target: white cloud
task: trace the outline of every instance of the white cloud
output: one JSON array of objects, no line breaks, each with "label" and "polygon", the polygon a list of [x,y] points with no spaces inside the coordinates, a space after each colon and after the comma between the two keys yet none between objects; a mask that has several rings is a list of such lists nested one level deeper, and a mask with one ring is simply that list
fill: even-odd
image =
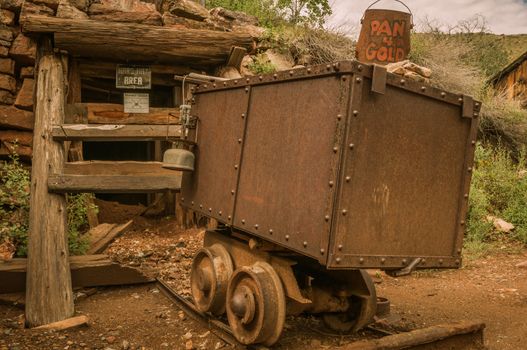
[{"label": "white cloud", "polygon": [[[468,19],[476,15],[481,15],[485,17],[492,32],[498,34],[514,34],[527,33],[527,3],[523,0],[441,0],[406,0],[405,2],[413,12],[417,23],[426,18],[435,20],[446,25],[454,26],[458,21]],[[368,0],[330,0],[334,14],[328,21],[329,27],[343,27],[356,29],[364,10],[374,1]],[[402,8],[393,0],[383,0],[377,6],[398,9]]]}]

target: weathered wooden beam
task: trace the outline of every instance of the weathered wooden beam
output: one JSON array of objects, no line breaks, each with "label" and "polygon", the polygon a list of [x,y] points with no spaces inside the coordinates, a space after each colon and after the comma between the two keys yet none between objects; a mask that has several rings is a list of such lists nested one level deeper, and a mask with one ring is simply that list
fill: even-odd
[{"label": "weathered wooden beam", "polygon": [[[90,287],[120,285],[147,283],[153,281],[153,279],[144,275],[136,269],[129,267],[120,265],[110,260],[108,256],[104,255],[85,255],[83,256],[73,256],[69,258],[71,270],[73,287]],[[24,291],[26,284],[26,277],[27,259],[23,258],[16,258],[0,264],[0,294],[7,293],[14,293]]]},{"label": "weathered wooden beam", "polygon": [[485,328],[485,324],[480,322],[473,322],[463,321],[457,323],[438,325],[384,337],[379,339],[358,341],[341,347],[335,348],[339,350],[391,350],[414,349],[482,349],[487,349],[484,343],[484,337],[483,332]]},{"label": "weathered wooden beam", "polygon": [[82,161],[80,162],[71,162],[65,164],[63,174],[66,175],[88,175],[123,176],[127,175],[140,176],[181,176],[181,172],[163,168],[161,162],[150,162],[128,161]]},{"label": "weathered wooden beam", "polygon": [[127,175],[119,176],[114,176],[72,175],[57,175],[49,177],[48,184],[49,192],[60,193],[150,193],[163,192],[171,190],[175,191],[179,191],[181,187],[181,175],[175,171],[173,176],[154,176],[150,175],[144,176]]},{"label": "weathered wooden beam", "polygon": [[[148,65],[152,73],[152,85],[169,86],[177,86],[182,84],[174,79],[174,75],[185,75],[192,72],[197,73],[203,73],[203,71],[194,69],[189,67],[181,66]],[[80,69],[82,78],[105,79],[115,80],[116,74],[117,63],[89,60],[81,60]]]},{"label": "weathered wooden beam", "polygon": [[63,320],[72,316],[74,312],[73,297],[67,238],[66,209],[66,201],[63,195],[48,192],[47,183],[49,173],[61,173],[64,161],[63,145],[54,142],[51,136],[53,124],[62,124],[64,119],[65,79],[61,59],[53,54],[50,38],[45,38],[41,41],[38,65],[38,78],[36,83],[34,139],[33,143],[34,155],[31,176],[31,195],[30,202],[26,302],[26,325],[33,327]]},{"label": "weathered wooden beam", "polygon": [[177,138],[181,136],[181,125],[175,125],[113,125],[75,124],[54,125],[52,134],[55,141],[73,141],[77,140],[92,141],[145,141],[164,140]]},{"label": "weathered wooden beam", "polygon": [[175,124],[179,122],[180,112],[178,108],[150,108],[149,113],[125,113],[123,104],[99,103],[76,103],[66,105],[66,113],[65,122],[73,124],[77,123],[96,124],[137,124],[141,125],[146,124],[158,125],[171,124]]},{"label": "weathered wooden beam", "polygon": [[70,19],[33,15],[26,17],[22,24],[23,32],[28,33],[54,33],[55,46],[72,54],[84,57],[90,57],[120,60],[124,57],[133,57],[134,61],[142,61],[164,63],[176,63],[185,62],[194,66],[213,66],[224,63],[227,59],[232,46],[244,47],[252,52],[255,45],[252,37],[246,33],[186,29],[167,27],[160,27],[136,24],[74,19]]},{"label": "weathered wooden beam", "polygon": [[117,225],[109,230],[106,234],[99,238],[97,241],[93,242],[87,253],[90,254],[95,254],[102,253],[110,244],[113,240],[121,235],[127,231],[133,224],[133,219],[121,225]]}]

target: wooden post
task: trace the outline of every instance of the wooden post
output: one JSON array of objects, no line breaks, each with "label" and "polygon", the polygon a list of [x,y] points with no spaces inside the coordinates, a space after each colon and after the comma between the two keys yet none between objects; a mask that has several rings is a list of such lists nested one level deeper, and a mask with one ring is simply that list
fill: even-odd
[{"label": "wooden post", "polygon": [[73,315],[74,309],[67,237],[66,201],[63,195],[49,193],[47,185],[48,176],[52,173],[61,173],[64,165],[64,152],[62,144],[54,142],[51,136],[53,124],[62,124],[64,117],[64,90],[65,82],[61,59],[53,54],[50,40],[46,37],[40,45],[41,53],[37,68],[38,72],[35,101],[34,150],[32,167],[30,208],[26,300],[26,324],[29,328],[67,319]]}]

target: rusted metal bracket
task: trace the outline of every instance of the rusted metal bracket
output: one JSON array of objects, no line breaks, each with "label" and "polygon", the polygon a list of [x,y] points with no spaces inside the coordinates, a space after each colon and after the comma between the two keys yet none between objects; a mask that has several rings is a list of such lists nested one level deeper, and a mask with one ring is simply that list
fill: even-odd
[{"label": "rusted metal bracket", "polygon": [[371,91],[380,94],[385,94],[386,90],[387,78],[387,71],[386,67],[379,65],[374,64],[373,67],[372,80]]},{"label": "rusted metal bracket", "polygon": [[463,95],[462,108],[462,117],[465,118],[473,118],[475,113],[474,108],[474,102],[473,98],[469,96]]},{"label": "rusted metal bracket", "polygon": [[422,258],[416,258],[405,267],[401,269],[397,270],[389,270],[385,271],[386,273],[392,277],[400,277],[409,275],[412,273],[422,260]]}]

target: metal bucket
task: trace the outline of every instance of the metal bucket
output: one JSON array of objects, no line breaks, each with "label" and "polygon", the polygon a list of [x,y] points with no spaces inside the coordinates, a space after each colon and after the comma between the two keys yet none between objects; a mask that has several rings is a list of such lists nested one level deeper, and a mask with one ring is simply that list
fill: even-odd
[{"label": "metal bucket", "polygon": [[373,3],[367,8],[361,21],[362,27],[358,42],[356,48],[356,56],[359,61],[384,65],[405,60],[408,56],[411,46],[411,30],[413,27],[413,16],[410,9],[402,1],[395,0],[405,6],[409,12],[405,12],[385,9],[369,9],[380,0]]}]

